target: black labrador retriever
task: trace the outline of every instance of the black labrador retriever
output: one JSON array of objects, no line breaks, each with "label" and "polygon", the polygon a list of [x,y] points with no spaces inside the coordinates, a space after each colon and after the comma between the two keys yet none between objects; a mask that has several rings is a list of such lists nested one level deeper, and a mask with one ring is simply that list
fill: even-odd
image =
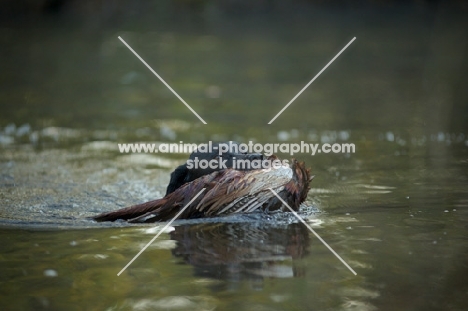
[{"label": "black labrador retriever", "polygon": [[[264,159],[262,154],[258,153],[245,153],[239,151],[239,143],[235,142],[224,142],[220,143],[213,143],[212,146],[211,151],[205,151],[195,150],[190,156],[188,161],[184,164],[179,166],[172,172],[169,184],[166,191],[166,196],[174,191],[184,184],[192,181],[200,177],[225,168],[233,168],[234,162],[241,160],[245,161],[246,160],[250,162],[256,160],[262,161]],[[209,166],[202,168],[198,165],[193,165],[193,163],[199,163],[203,160],[209,161],[216,160],[222,164],[214,168]],[[248,166],[245,168],[238,170],[249,170]],[[224,151],[228,145],[229,146],[228,150]],[[219,148],[222,144],[224,148]]]}]

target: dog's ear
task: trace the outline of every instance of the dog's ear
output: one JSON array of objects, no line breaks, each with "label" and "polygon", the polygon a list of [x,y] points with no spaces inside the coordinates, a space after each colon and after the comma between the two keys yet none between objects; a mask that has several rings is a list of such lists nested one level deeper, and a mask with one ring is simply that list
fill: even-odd
[{"label": "dog's ear", "polygon": [[183,164],[176,168],[171,174],[171,176],[169,184],[166,191],[166,196],[171,193],[173,192],[185,183],[186,183],[186,178],[189,171],[186,164]]}]

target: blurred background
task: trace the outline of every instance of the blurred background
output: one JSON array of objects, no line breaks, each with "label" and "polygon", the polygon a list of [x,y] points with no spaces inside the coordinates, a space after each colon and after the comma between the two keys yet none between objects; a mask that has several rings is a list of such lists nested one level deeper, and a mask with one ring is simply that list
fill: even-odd
[{"label": "blurred background", "polygon": [[[180,120],[195,128],[200,123],[116,37],[121,36],[210,124],[191,132],[190,139],[208,139],[213,133],[230,138],[235,132],[244,137],[264,135],[267,131],[296,129],[302,133],[317,130],[397,131],[401,134],[431,135],[440,132],[459,133],[467,129],[467,95],[463,83],[466,77],[467,9],[463,1],[411,1],[407,3],[396,1],[205,1],[197,0],[161,1],[102,1],[44,0],[40,1],[4,1],[0,12],[2,53],[1,84],[1,125],[29,125],[32,131],[52,126],[92,131],[97,130],[123,131],[149,130],[151,139],[158,139],[156,120]],[[271,126],[265,125],[354,35],[358,40]],[[177,138],[184,138],[187,133],[180,133]]]},{"label": "blurred background", "polygon": [[[8,309],[132,309],[157,308],[245,310],[300,310],[313,305],[319,310],[394,310],[465,310],[467,259],[468,181],[468,101],[467,84],[468,6],[465,1],[445,1],[181,0],[135,1],[113,0],[4,0],[0,8],[0,234],[5,242],[0,271],[0,295]],[[271,143],[278,142],[355,143],[356,154],[298,155],[316,174],[304,214],[328,243],[359,273],[355,278],[309,233],[290,223],[293,219],[281,219],[281,227],[256,226],[257,219],[242,219],[238,223],[196,227],[182,226],[168,236],[119,281],[114,276],[139,249],[134,245],[149,240],[153,232],[120,224],[104,225],[91,222],[85,217],[163,196],[170,172],[187,158],[185,154],[119,154],[117,142],[179,142],[202,143],[208,140]],[[208,124],[204,126],[117,38],[121,36]],[[358,39],[271,125],[266,124],[354,37]],[[219,258],[211,266],[207,258],[214,254]]]}]

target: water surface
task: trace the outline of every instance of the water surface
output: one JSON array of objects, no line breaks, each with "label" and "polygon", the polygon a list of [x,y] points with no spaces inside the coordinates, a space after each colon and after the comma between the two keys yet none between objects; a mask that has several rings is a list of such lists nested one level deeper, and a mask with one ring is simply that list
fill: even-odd
[{"label": "water surface", "polygon": [[[288,10],[275,7],[268,12],[251,8],[244,15],[229,7],[204,7],[203,15],[169,5],[158,12],[160,19],[137,7],[135,16],[122,14],[119,26],[111,19],[84,19],[81,6],[55,15],[1,25],[0,39],[7,62],[1,63],[0,128],[0,300],[4,310],[466,310],[468,238],[468,145],[466,79],[466,23],[462,9],[448,5],[419,5],[341,9],[297,4]],[[94,223],[89,216],[163,196],[170,172],[188,156],[183,154],[119,154],[118,142],[205,142],[209,139],[265,142],[355,143],[356,154],[298,155],[316,174],[309,196],[299,215],[358,273],[355,277],[320,241],[291,214],[260,214],[191,221],[175,221],[121,276],[116,275],[164,225],[129,225],[125,223]],[[209,123],[204,126],[116,39],[120,34]],[[265,124],[355,35],[358,40],[271,125]]]}]

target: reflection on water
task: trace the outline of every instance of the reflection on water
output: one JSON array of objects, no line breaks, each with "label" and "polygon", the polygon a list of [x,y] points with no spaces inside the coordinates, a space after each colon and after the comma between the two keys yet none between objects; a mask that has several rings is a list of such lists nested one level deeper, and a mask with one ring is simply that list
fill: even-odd
[{"label": "reflection on water", "polygon": [[194,266],[194,276],[199,277],[208,277],[234,281],[244,279],[260,280],[265,277],[275,277],[280,278],[297,277],[304,274],[304,270],[294,266],[294,262],[306,255],[310,243],[307,229],[301,224],[292,224],[279,229],[271,225],[218,223],[206,225],[189,225],[179,226],[170,234],[171,238],[177,241],[177,247],[171,251],[174,256],[182,258],[184,262]]},{"label": "reflection on water", "polygon": [[[359,142],[355,156],[310,157],[306,159],[316,175],[307,202],[320,212],[311,217],[306,207],[300,213],[318,226],[315,230],[359,275],[354,276],[300,224],[278,218],[251,220],[214,219],[207,223],[175,223],[175,230],[169,235],[163,235],[118,278],[117,273],[162,227],[130,226],[124,223],[97,224],[86,218],[100,212],[162,196],[171,170],[183,160],[152,155],[121,155],[112,150],[113,142],[93,142],[38,150],[29,145],[13,145],[2,153],[0,182],[2,203],[0,210],[1,223],[17,229],[1,230],[0,277],[2,302],[14,309],[36,310],[47,309],[69,309],[72,305],[88,309],[141,310],[150,309],[207,309],[233,310],[259,308],[278,310],[304,309],[311,304],[319,309],[367,310],[388,309],[396,305],[401,309],[455,309],[466,304],[466,283],[463,278],[466,270],[468,205],[466,147],[463,142],[450,141],[444,138],[412,143],[410,135],[402,145],[399,136],[386,134],[381,140],[376,132],[366,132],[369,139]],[[41,231],[34,227],[44,230],[61,227],[61,231]],[[350,139],[360,137],[351,130]],[[30,299],[21,299],[26,291]],[[88,230],[71,230],[78,227]]]}]

